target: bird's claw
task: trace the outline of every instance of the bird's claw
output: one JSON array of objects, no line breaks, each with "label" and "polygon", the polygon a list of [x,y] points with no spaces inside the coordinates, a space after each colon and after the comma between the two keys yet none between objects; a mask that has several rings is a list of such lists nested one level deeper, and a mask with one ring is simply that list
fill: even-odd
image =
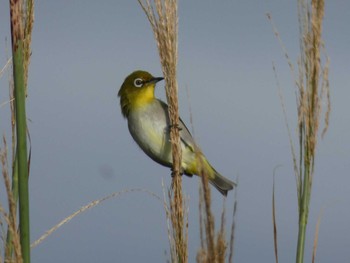
[{"label": "bird's claw", "polygon": [[171,176],[173,179],[175,175],[178,174],[181,176],[185,173],[184,172],[182,168],[179,169],[181,170],[177,172],[176,170],[175,172],[173,168],[171,168]]},{"label": "bird's claw", "polygon": [[170,131],[172,128],[178,129],[176,130],[180,131],[182,130],[182,129],[179,124],[170,124],[168,127]]}]

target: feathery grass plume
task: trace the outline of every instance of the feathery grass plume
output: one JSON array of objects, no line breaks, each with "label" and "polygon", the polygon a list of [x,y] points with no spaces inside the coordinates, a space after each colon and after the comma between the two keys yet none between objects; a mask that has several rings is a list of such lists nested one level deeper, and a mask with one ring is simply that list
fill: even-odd
[{"label": "feathery grass plume", "polygon": [[157,44],[160,60],[165,81],[165,86],[167,101],[169,106],[170,128],[170,139],[172,147],[173,168],[172,192],[169,193],[170,201],[172,229],[176,254],[176,262],[188,262],[188,257],[187,244],[188,240],[186,227],[184,216],[184,200],[182,192],[182,179],[180,174],[181,160],[181,149],[179,131],[179,123],[178,102],[177,93],[178,89],[177,82],[177,45],[178,25],[177,4],[177,0],[154,0],[152,5],[149,0],[138,0],[148,19],[152,27]]},{"label": "feathery grass plume", "polygon": [[24,74],[25,72],[24,80],[24,84],[26,91],[26,97],[27,95],[27,84],[29,67],[31,54],[31,42],[32,32],[34,21],[34,0],[26,0],[28,1],[24,1],[25,6],[23,11],[25,20],[24,23],[24,39],[23,43],[24,47],[23,49],[24,53],[23,52],[24,58]]},{"label": "feathery grass plume", "polygon": [[26,111],[25,100],[27,92],[27,81],[30,50],[31,35],[33,24],[33,0],[10,0],[10,9],[11,31],[12,49],[13,65],[15,109],[16,143],[16,155],[14,159],[18,162],[18,186],[13,179],[13,188],[18,188],[19,204],[19,223],[21,242],[22,256],[25,263],[30,262],[30,244],[29,211],[28,173],[27,142],[27,138]]},{"label": "feathery grass plume", "polygon": [[[292,151],[294,166],[294,170],[297,180],[297,185],[299,216],[299,228],[296,259],[296,263],[302,263],[304,258],[305,237],[306,231],[314,171],[316,150],[316,146],[318,141],[320,123],[322,116],[322,102],[326,98],[327,107],[324,112],[324,127],[322,132],[322,136],[326,133],[329,123],[330,112],[331,108],[330,103],[330,91],[328,78],[329,62],[327,56],[325,64],[321,58],[321,50],[324,54],[324,44],[321,37],[322,33],[322,23],[324,15],[324,0],[298,0],[299,41],[301,54],[298,63],[298,78],[295,79],[297,90],[298,132],[299,152],[299,159],[293,150]],[[289,56],[286,56],[292,72],[294,74],[293,68],[289,60]],[[284,47],[283,52],[286,54]]]},{"label": "feathery grass plume", "polygon": [[322,134],[324,135],[328,127],[330,111],[330,96],[328,76],[328,71],[329,67],[328,60],[325,64],[321,62],[321,51],[324,47],[321,37],[322,31],[322,23],[324,15],[324,0],[313,0],[309,1],[303,0],[298,0],[298,12],[300,31],[300,38],[301,56],[299,65],[298,96],[298,119],[299,141],[300,152],[299,183],[298,204],[299,202],[299,229],[297,249],[297,262],[303,262],[305,242],[305,237],[314,171],[316,148],[319,128],[322,111],[322,104],[324,96],[327,95],[327,107],[324,118],[325,124]]}]

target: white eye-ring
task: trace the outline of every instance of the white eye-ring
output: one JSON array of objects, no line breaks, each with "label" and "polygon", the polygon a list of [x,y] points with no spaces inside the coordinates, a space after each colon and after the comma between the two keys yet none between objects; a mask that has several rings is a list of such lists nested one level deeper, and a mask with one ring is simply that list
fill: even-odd
[{"label": "white eye-ring", "polygon": [[142,87],[144,82],[143,81],[141,78],[138,78],[134,80],[134,86],[139,88]]}]

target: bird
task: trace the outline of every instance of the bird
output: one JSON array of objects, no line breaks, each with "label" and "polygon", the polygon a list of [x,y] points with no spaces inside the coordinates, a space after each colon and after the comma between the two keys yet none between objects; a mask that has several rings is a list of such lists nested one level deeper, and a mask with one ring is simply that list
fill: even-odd
[{"label": "bird", "polygon": [[[147,155],[156,162],[164,166],[172,168],[172,151],[170,139],[170,129],[171,125],[168,110],[168,105],[161,100],[155,97],[155,91],[156,83],[164,79],[163,77],[153,77],[150,73],[140,70],[136,70],[126,77],[118,93],[118,97],[120,97],[120,105],[122,114],[127,120],[129,132],[134,140],[143,151]],[[201,176],[204,172],[207,176],[210,182],[222,195],[227,196],[227,192],[237,186],[234,182],[226,178],[216,171],[199,148],[188,129],[180,117],[179,122],[179,131],[182,154],[181,165],[181,173],[190,176],[194,175]]]}]

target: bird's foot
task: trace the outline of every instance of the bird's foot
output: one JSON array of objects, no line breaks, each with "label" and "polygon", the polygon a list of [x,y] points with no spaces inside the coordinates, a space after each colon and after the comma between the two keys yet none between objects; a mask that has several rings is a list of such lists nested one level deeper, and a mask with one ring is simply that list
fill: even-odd
[{"label": "bird's foot", "polygon": [[183,130],[182,129],[179,124],[171,124],[168,126],[169,130],[169,131],[173,128],[178,130],[179,131]]},{"label": "bird's foot", "polygon": [[173,168],[171,168],[171,175],[172,179],[176,174],[182,175],[181,176],[185,173],[184,172],[183,168],[180,168],[180,171],[177,172],[176,170],[175,172]]}]

